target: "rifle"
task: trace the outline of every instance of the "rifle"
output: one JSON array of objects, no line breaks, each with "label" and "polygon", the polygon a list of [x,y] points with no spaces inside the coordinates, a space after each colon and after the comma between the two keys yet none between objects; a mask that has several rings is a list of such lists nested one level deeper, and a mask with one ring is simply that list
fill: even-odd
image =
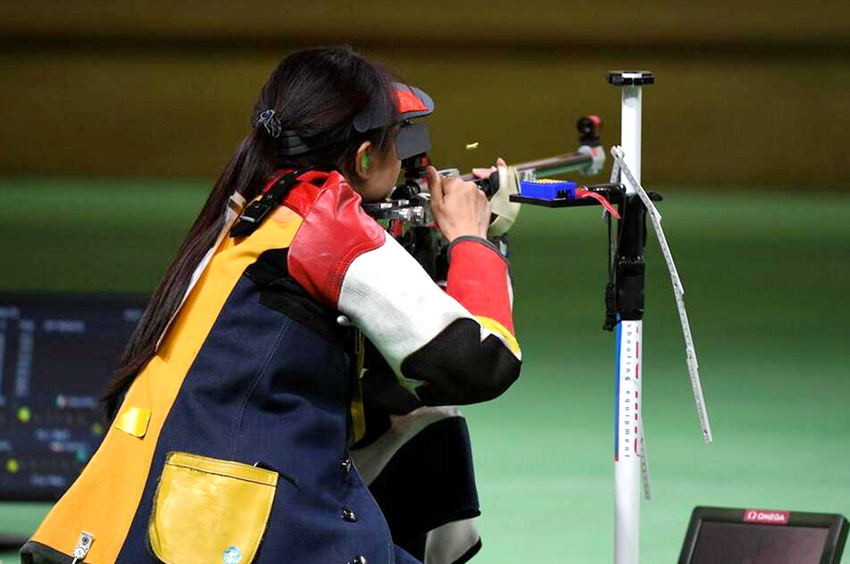
[{"label": "rifle", "polygon": [[[392,192],[388,201],[363,204],[364,210],[380,224],[411,254],[438,284],[445,284],[448,267],[447,249],[448,243],[437,228],[430,207],[430,197],[424,171],[432,162],[426,151],[403,160],[404,179]],[[514,165],[510,174],[499,170],[484,178],[476,178],[471,174],[461,175],[455,167],[438,171],[444,176],[458,176],[464,180],[475,182],[493,203],[491,226],[496,225],[506,206],[519,206],[509,203],[509,196],[519,194],[519,184],[531,184],[545,178],[569,172],[579,172],[583,174],[598,174],[605,164],[605,154],[599,135],[603,122],[598,116],[590,115],[579,118],[576,125],[579,135],[579,148],[574,152]],[[489,238],[507,259],[509,253],[507,228],[492,228]],[[495,200],[500,200],[498,207]]]}]

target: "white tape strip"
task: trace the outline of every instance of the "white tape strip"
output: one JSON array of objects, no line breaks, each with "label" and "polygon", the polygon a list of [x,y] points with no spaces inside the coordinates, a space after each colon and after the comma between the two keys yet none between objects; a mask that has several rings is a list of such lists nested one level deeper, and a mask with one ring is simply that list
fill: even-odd
[{"label": "white tape strip", "polygon": [[698,362],[683,298],[684,290],[663,230],[661,226],[661,215],[641,185],[636,180],[626,164],[624,158],[624,153],[621,147],[615,146],[610,150],[615,160],[615,169],[625,175],[627,180],[635,189],[639,197],[646,207],[655,232],[670,275],[675,299],[680,319],[686,347],[687,364],[697,410],[705,442],[709,443],[713,441],[707,410],[704,399],[698,369]]},{"label": "white tape strip", "polygon": [[641,414],[640,435],[639,441],[640,445],[641,469],[644,491],[644,496],[647,501],[651,501],[651,483],[646,446],[646,438],[645,423],[644,423]]}]

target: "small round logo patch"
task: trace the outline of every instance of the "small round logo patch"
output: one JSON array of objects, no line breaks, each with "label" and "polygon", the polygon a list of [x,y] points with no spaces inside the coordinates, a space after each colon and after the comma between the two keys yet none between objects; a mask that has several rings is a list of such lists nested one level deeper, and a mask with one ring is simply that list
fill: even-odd
[{"label": "small round logo patch", "polygon": [[230,546],[223,554],[223,564],[239,564],[242,558],[242,552],[235,546]]}]

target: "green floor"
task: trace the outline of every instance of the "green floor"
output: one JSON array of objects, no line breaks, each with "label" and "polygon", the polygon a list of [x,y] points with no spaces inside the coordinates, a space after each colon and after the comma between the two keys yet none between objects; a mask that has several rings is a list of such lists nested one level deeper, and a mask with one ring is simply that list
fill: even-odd
[{"label": "green floor", "polygon": [[[668,278],[655,239],[650,236],[644,347],[644,409],[654,497],[642,510],[642,556],[647,564],[676,561],[690,512],[695,505],[770,508],[850,514],[850,416],[845,319],[850,313],[847,289],[850,278],[850,200],[847,196],[766,191],[697,191],[664,186],[663,221],[684,285],[716,442],[703,444],[688,382],[682,339]],[[603,563],[612,561],[613,485],[613,335],[602,331],[605,245],[598,209],[556,210],[525,208],[513,235],[517,330],[524,356],[523,378],[498,401],[465,409],[472,431],[483,514],[480,525],[485,547],[475,563],[554,562]],[[72,182],[1,181],[0,234],[4,258],[0,289],[148,291],[156,282],[203,197],[203,187],[193,183]],[[36,525],[46,506],[0,505],[0,531],[26,533]],[[0,561],[17,561],[8,553]]]}]

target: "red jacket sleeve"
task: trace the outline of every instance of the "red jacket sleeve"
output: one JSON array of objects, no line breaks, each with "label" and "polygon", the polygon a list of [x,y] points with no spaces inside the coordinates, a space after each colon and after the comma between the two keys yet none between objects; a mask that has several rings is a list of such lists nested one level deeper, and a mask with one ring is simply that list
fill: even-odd
[{"label": "red jacket sleeve", "polygon": [[302,215],[303,221],[289,248],[287,262],[289,275],[318,301],[345,314],[378,349],[403,386],[423,403],[431,405],[456,405],[483,401],[498,396],[518,378],[521,360],[511,321],[507,266],[499,254],[482,241],[460,240],[452,245],[448,292],[443,292],[407,252],[360,208],[360,197],[338,176],[316,189],[301,184],[285,203]]},{"label": "red jacket sleeve", "polygon": [[461,237],[452,242],[449,249],[449,267],[446,290],[448,294],[457,300],[476,317],[484,317],[495,321],[514,335],[514,330],[511,307],[510,282],[507,262],[493,245],[484,239],[473,237]]}]

